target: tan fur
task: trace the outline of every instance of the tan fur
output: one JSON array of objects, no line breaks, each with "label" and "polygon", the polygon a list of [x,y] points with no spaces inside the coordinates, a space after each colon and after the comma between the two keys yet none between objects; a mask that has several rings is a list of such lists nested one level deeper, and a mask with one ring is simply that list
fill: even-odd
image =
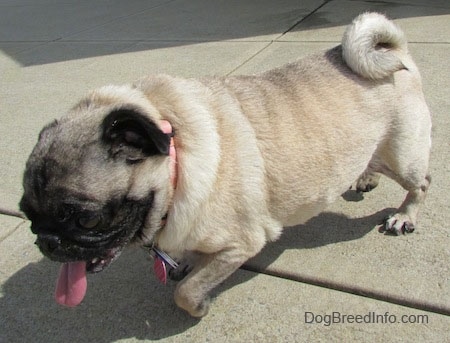
[{"label": "tan fur", "polygon": [[[392,24],[381,15],[369,14],[358,18],[346,35],[344,48],[350,68],[343,59],[342,46],[258,75],[200,79],[183,79],[163,75],[147,77],[129,86],[101,88],[90,95],[74,110],[73,118],[87,112],[94,116],[97,123],[114,108],[132,104],[153,121],[168,120],[175,130],[175,143],[178,155],[178,183],[174,192],[170,182],[167,158],[151,158],[136,167],[131,174],[114,174],[126,178],[122,191],[136,198],[144,197],[150,188],[156,190],[154,206],[147,219],[143,244],[152,242],[175,258],[183,258],[188,252],[197,254],[198,260],[194,270],[176,287],[175,302],[194,316],[204,316],[208,311],[207,292],[227,277],[248,259],[258,253],[267,242],[278,238],[283,227],[303,223],[321,211],[362,176],[358,182],[360,188],[379,182],[377,174],[382,173],[398,181],[409,193],[398,214],[390,219],[389,226],[398,232],[405,223],[415,224],[418,208],[429,186],[428,169],[431,124],[429,112],[422,94],[420,76],[404,45],[392,52],[383,44],[384,55],[402,61],[394,67],[381,59],[368,67],[363,64],[353,67],[360,47],[353,39],[354,25],[363,26],[369,22],[365,35],[372,35],[373,20],[391,34],[396,44],[405,44]],[[169,215],[165,227],[160,230],[160,220],[167,211]],[[116,188],[112,180],[103,188]],[[372,51],[376,45],[365,49]]]}]

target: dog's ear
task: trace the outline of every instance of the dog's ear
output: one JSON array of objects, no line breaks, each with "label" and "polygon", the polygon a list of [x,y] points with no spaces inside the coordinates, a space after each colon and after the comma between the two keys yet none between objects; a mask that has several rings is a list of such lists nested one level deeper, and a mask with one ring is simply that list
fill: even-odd
[{"label": "dog's ear", "polygon": [[120,109],[113,111],[107,115],[102,124],[102,140],[109,148],[109,152],[113,157],[122,156],[129,162],[138,162],[150,156],[159,155],[168,155],[170,146],[170,136],[161,131],[154,122],[134,109]]}]

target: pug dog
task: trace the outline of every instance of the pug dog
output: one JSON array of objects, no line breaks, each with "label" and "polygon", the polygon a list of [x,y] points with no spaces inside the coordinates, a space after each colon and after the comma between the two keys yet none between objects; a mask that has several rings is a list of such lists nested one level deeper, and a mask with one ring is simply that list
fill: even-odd
[{"label": "pug dog", "polygon": [[[57,302],[70,306],[80,304],[86,291],[86,273],[100,272],[119,256],[125,246],[144,246],[155,251],[155,259],[161,259],[161,274],[171,268],[175,277],[180,279],[175,292],[175,303],[194,317],[202,317],[209,311],[208,293],[249,259],[257,254],[267,242],[277,240],[283,228],[303,223],[318,213],[355,183],[358,191],[368,191],[376,187],[382,174],[398,182],[407,192],[404,202],[384,223],[383,230],[400,235],[414,231],[419,207],[423,202],[430,184],[428,169],[431,140],[431,118],[423,95],[419,71],[408,53],[405,35],[394,23],[381,14],[367,12],[357,17],[344,32],[342,45],[258,75],[185,79],[163,75],[150,76],[128,85],[103,87],[88,94],[65,115],[43,129],[26,165],[20,208],[30,220],[32,232],[37,235],[36,244],[45,256],[62,263],[56,293]],[[189,263],[177,265],[189,257]]]}]

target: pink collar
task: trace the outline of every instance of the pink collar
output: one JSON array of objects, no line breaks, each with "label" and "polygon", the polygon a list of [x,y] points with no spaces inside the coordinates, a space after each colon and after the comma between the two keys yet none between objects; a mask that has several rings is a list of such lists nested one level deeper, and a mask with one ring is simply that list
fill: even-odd
[{"label": "pink collar", "polygon": [[174,189],[176,188],[178,175],[177,166],[177,155],[175,146],[174,141],[174,134],[172,126],[169,121],[165,120],[161,120],[160,123],[162,131],[167,134],[170,135],[170,147],[169,151],[170,163],[170,178]]},{"label": "pink collar", "polygon": [[[151,246],[145,247],[153,258],[154,258],[154,262],[153,266],[155,274],[160,281],[166,285],[168,273],[167,269],[167,265],[174,269],[178,268],[178,263],[172,259],[169,255],[162,251],[157,248],[154,243]],[[177,157],[176,150],[174,142],[174,133],[171,124],[166,120],[161,120],[160,124],[162,131],[170,136],[170,147],[169,151],[170,163],[170,177],[174,190],[177,185],[178,170],[177,169]],[[166,225],[168,213],[161,219],[161,230]]]}]

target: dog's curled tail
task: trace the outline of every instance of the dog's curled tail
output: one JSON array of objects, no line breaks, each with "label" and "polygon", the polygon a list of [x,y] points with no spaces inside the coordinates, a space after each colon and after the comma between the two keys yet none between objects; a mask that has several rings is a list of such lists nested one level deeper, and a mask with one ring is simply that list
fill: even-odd
[{"label": "dog's curled tail", "polygon": [[342,40],[342,45],[343,57],[347,65],[356,73],[366,78],[373,79],[382,79],[401,69],[406,69],[401,59],[407,52],[407,45],[405,36],[401,29],[383,15],[378,13],[365,13],[360,15],[347,27]]}]

